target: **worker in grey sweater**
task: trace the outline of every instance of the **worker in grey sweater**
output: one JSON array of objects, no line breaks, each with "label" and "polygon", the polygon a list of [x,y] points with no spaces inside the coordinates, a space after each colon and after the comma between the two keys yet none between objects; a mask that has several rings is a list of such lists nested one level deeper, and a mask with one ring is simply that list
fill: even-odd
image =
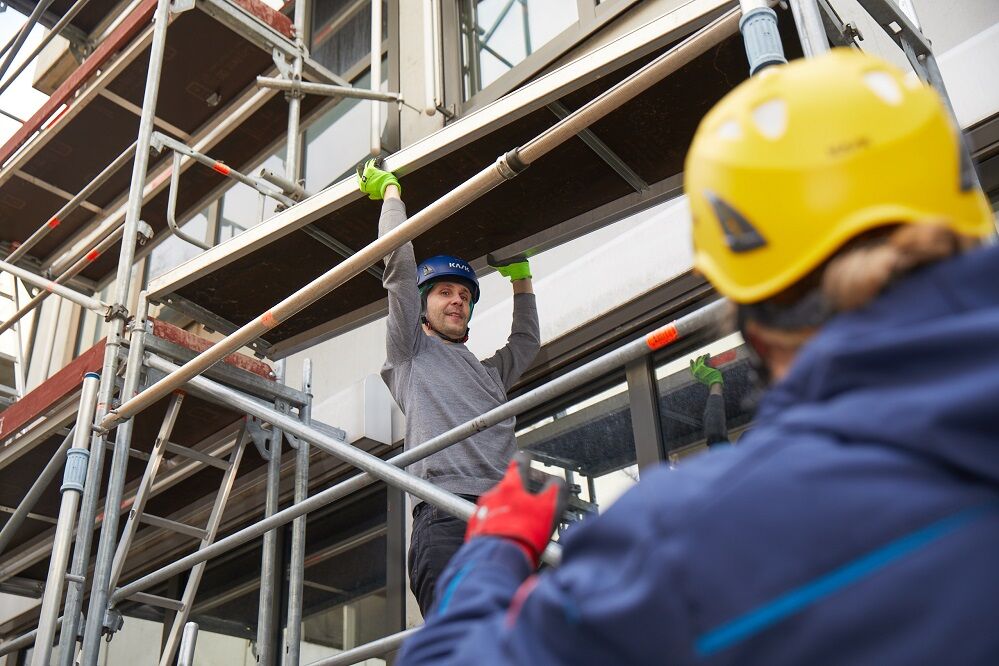
[{"label": "worker in grey sweater", "polygon": [[[480,291],[474,271],[463,259],[447,256],[431,257],[417,266],[412,243],[406,243],[386,257],[383,284],[388,292],[387,359],[380,373],[406,417],[405,449],[409,449],[506,402],[508,390],[533,361],[540,347],[539,322],[527,260],[496,267],[498,271],[512,281],[514,301],[512,330],[506,345],[486,360],[480,361],[465,347],[472,313]],[[409,466],[407,471],[474,502],[501,479],[516,449],[513,417]],[[433,604],[435,583],[450,559],[464,541],[465,522],[417,499],[408,561],[411,587],[425,616]],[[379,224],[380,237],[407,220],[398,180],[370,159],[358,173],[359,188],[373,199],[384,199]]]}]

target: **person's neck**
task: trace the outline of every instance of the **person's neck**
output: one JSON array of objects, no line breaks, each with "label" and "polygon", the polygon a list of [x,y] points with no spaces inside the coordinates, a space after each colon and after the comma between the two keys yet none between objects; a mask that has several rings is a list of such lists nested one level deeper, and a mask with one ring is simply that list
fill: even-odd
[{"label": "person's neck", "polygon": [[449,336],[445,333],[438,332],[427,323],[423,323],[422,327],[424,334],[430,337],[436,337],[449,344],[463,344],[466,339],[467,341],[467,332],[465,335],[465,340],[461,340],[462,336]]}]

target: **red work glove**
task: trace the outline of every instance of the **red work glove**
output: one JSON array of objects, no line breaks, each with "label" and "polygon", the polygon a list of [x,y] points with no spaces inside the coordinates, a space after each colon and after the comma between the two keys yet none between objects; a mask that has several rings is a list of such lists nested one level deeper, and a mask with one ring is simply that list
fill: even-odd
[{"label": "red work glove", "polygon": [[528,471],[530,467],[530,455],[520,452],[511,460],[504,478],[492,489],[480,497],[475,511],[470,518],[465,537],[466,541],[478,536],[494,536],[509,539],[521,548],[533,565],[537,568],[542,553],[546,547],[567,503],[568,493],[564,480],[556,479],[549,480],[538,494],[531,493],[528,488]]}]

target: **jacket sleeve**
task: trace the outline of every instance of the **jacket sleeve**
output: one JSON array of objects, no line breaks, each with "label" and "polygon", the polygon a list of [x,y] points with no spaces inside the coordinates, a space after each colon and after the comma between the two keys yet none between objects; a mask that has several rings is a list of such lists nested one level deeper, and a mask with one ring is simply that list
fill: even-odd
[{"label": "jacket sleeve", "polygon": [[703,418],[705,439],[708,446],[713,446],[719,444],[729,444],[729,436],[727,426],[724,398],[722,395],[710,394],[707,399]]},{"label": "jacket sleeve", "polygon": [[514,302],[511,333],[505,346],[500,349],[492,356],[482,361],[483,364],[493,366],[498,370],[505,389],[509,389],[534,360],[540,348],[540,330],[536,298],[532,293],[514,294]]},{"label": "jacket sleeve", "polygon": [[403,644],[397,666],[471,664],[535,664],[584,666],[590,664],[657,663],[668,664],[689,656],[690,632],[685,605],[674,578],[674,542],[652,537],[655,518],[642,504],[633,491],[622,498],[602,516],[589,519],[566,535],[562,565],[532,576],[524,555],[516,546],[500,538],[479,537],[465,544],[452,560],[437,586],[437,603],[423,628]]},{"label": "jacket sleeve", "polygon": [[[416,274],[417,268],[413,246],[409,241],[385,257],[385,269],[383,277],[383,285],[388,293],[388,309],[386,347],[388,365],[398,365],[412,358],[420,341],[420,316],[421,306]],[[379,238],[406,221],[406,208],[400,199],[388,199],[383,202],[379,223]]]}]

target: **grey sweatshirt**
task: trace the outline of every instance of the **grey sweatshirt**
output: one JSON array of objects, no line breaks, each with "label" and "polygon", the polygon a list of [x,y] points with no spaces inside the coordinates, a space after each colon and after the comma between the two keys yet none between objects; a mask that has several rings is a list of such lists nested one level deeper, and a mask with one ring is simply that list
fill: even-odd
[{"label": "grey sweatshirt", "polygon": [[[506,391],[532,362],[541,346],[535,295],[515,294],[512,330],[506,345],[481,363],[463,344],[448,343],[436,336],[426,336],[421,325],[421,301],[417,285],[417,267],[412,243],[407,243],[386,257],[383,283],[388,292],[387,358],[380,374],[406,416],[405,448],[410,449],[507,401]],[[514,417],[500,423],[409,466],[407,470],[455,494],[480,495],[500,481],[515,450]],[[405,207],[399,199],[384,201],[379,224],[379,236],[383,235],[407,220]]]}]

